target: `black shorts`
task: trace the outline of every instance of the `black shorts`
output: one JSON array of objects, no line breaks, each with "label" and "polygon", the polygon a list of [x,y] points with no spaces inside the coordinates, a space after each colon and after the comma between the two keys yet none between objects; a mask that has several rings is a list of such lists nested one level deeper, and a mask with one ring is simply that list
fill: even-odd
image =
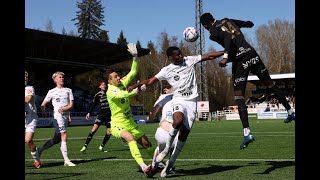
[{"label": "black shorts", "polygon": [[97,118],[95,120],[94,124],[96,124],[100,126],[100,125],[104,125],[108,128],[111,128],[110,123],[111,119],[109,115],[109,117],[103,116],[97,116]]},{"label": "black shorts", "polygon": [[247,79],[250,72],[255,75],[261,74],[262,73],[267,70],[264,64],[261,60],[260,56],[255,52],[257,51],[253,51],[251,52],[250,52],[240,58],[235,60],[232,65],[232,69],[233,85],[234,89],[236,89],[236,87],[242,87],[247,83]]}]

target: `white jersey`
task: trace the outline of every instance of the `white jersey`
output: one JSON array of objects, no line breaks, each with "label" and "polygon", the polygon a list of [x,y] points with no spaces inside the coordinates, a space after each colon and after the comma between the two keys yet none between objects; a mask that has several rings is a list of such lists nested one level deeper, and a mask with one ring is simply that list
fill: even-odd
[{"label": "white jersey", "polygon": [[48,102],[50,102],[52,99],[52,103],[55,112],[58,112],[58,109],[61,107],[67,106],[69,103],[69,102],[74,100],[74,97],[71,89],[69,88],[64,87],[62,88],[57,88],[57,87],[48,91],[48,92],[45,98],[43,99]]},{"label": "white jersey", "polygon": [[27,85],[26,87],[25,85],[25,97],[29,96],[27,95],[32,95],[33,97],[29,103],[27,104],[25,104],[25,113],[29,115],[30,116],[37,115],[37,111],[35,103],[35,94],[34,87],[32,86]]},{"label": "white jersey", "polygon": [[167,66],[163,67],[159,73],[154,76],[160,81],[163,80],[169,81],[167,82],[172,86],[174,91],[173,96],[173,98],[181,98],[185,100],[193,99],[197,97],[198,97],[197,86],[195,70],[195,64],[199,62],[201,59],[201,55],[196,55],[198,56],[189,56],[183,57],[183,63],[180,65],[176,65],[172,63]]},{"label": "white jersey", "polygon": [[165,120],[170,123],[173,123],[173,111],[172,107],[171,102],[173,95],[174,94],[161,94],[163,95],[159,96],[158,100],[155,102],[154,107],[157,105],[161,108],[162,108],[162,112],[161,119],[159,123],[159,124],[163,121]]}]

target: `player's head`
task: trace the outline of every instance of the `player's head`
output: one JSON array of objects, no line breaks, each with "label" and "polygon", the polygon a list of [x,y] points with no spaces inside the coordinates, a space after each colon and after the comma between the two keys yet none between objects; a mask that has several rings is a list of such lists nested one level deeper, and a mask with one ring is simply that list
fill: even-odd
[{"label": "player's head", "polygon": [[63,85],[64,83],[64,78],[65,74],[63,72],[59,71],[58,71],[56,72],[52,75],[53,82],[54,81],[57,85],[60,84],[58,85]]},{"label": "player's head", "polygon": [[114,85],[115,86],[119,86],[120,84],[120,79],[121,79],[117,72],[114,71],[116,70],[114,70],[110,69],[112,70],[107,70],[105,74],[105,75],[108,79],[108,84]]},{"label": "player's head", "polygon": [[29,72],[25,71],[25,87],[28,83],[28,73]]},{"label": "player's head", "polygon": [[99,87],[102,91],[106,91],[106,84],[105,80],[100,80],[99,83]]},{"label": "player's head", "polygon": [[169,47],[166,51],[166,53],[168,57],[168,59],[172,61],[177,63],[178,62],[182,61],[183,60],[183,56],[181,51],[180,48],[176,47],[177,46],[173,46]]},{"label": "player's head", "polygon": [[167,84],[168,85],[164,85],[163,93],[165,94],[169,94],[173,92],[173,90],[171,85]]},{"label": "player's head", "polygon": [[205,13],[200,16],[200,21],[203,26],[208,30],[209,30],[211,25],[213,24],[215,20],[211,14],[209,13]]}]

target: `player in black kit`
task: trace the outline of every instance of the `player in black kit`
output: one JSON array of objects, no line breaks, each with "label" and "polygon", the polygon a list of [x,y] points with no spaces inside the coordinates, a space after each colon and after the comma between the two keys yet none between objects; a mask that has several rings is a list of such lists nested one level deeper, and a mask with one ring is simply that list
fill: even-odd
[{"label": "player in black kit", "polygon": [[86,152],[87,147],[95,133],[101,125],[105,125],[107,129],[106,134],[99,148],[102,152],[108,152],[104,150],[104,147],[111,135],[110,127],[111,113],[107,99],[106,90],[106,82],[103,80],[99,82],[99,86],[100,90],[99,92],[95,94],[93,101],[90,106],[88,112],[86,116],[86,120],[89,120],[90,114],[95,106],[96,106],[98,103],[100,107],[98,115],[92,128],[91,131],[88,136],[84,145],[80,151],[84,153]]},{"label": "player in black kit", "polygon": [[245,90],[247,82],[247,78],[250,72],[258,77],[265,86],[272,90],[279,101],[286,108],[288,115],[284,122],[288,123],[295,119],[295,115],[294,111],[289,104],[284,95],[279,88],[271,78],[267,69],[255,50],[245,39],[240,29],[240,28],[245,27],[250,28],[254,26],[253,22],[226,18],[219,20],[214,19],[210,13],[205,13],[201,15],[200,20],[201,24],[209,31],[209,38],[221,45],[226,50],[222,60],[218,63],[220,67],[226,67],[228,62],[232,62],[232,71],[234,95],[234,98],[238,106],[238,111],[244,130],[244,139],[239,149],[245,149],[254,139],[254,138],[250,131],[249,127],[247,107],[244,100]]}]

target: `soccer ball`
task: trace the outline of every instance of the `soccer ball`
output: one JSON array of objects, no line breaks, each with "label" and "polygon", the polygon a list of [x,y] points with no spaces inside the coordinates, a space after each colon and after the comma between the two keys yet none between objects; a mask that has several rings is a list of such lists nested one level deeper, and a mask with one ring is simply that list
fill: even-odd
[{"label": "soccer ball", "polygon": [[187,27],[183,32],[183,36],[186,41],[189,42],[193,42],[197,40],[198,36],[198,32],[196,28],[194,27]]}]

